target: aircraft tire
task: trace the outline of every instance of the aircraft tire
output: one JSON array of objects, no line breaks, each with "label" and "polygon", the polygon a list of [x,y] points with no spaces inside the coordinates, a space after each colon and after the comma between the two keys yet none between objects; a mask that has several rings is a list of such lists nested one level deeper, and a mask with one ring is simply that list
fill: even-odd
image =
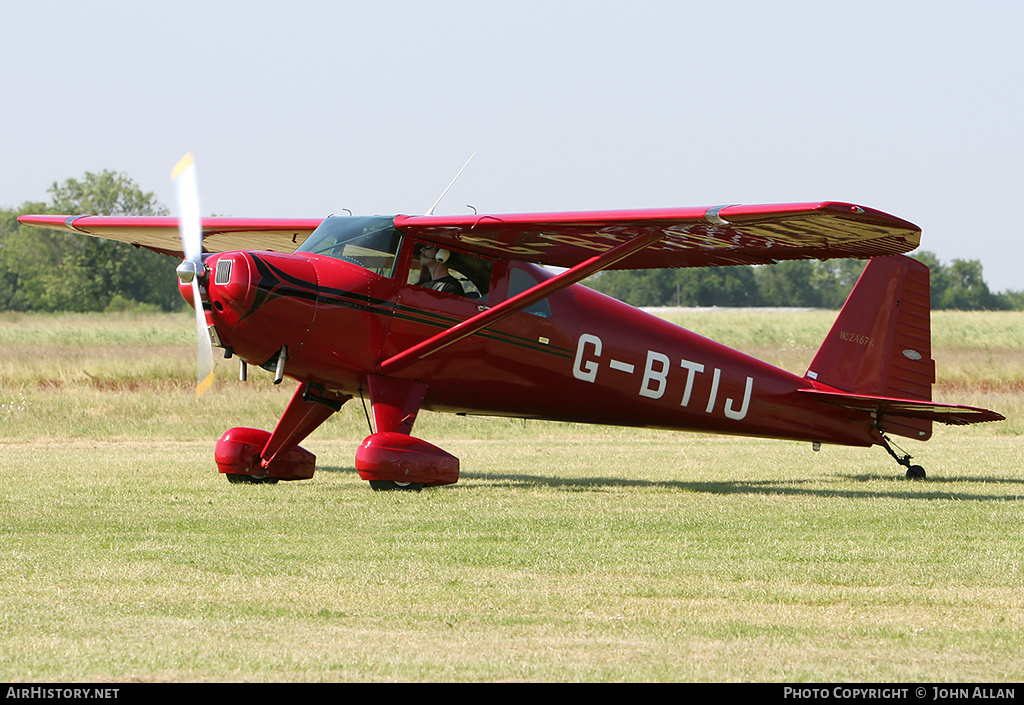
[{"label": "aircraft tire", "polygon": [[910,480],[922,480],[926,479],[926,473],[923,467],[919,465],[912,465],[908,467],[906,474],[906,478]]},{"label": "aircraft tire", "polygon": [[402,483],[393,481],[381,480],[370,480],[369,483],[372,490],[377,491],[409,491],[418,492],[422,490],[424,484],[418,483]]},{"label": "aircraft tire", "polygon": [[234,473],[225,473],[230,484],[275,484],[279,481],[278,478],[264,477],[256,477],[249,475]]}]

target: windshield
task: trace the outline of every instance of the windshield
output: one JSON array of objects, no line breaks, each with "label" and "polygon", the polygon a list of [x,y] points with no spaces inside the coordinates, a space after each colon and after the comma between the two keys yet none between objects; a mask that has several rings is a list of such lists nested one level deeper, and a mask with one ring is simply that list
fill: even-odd
[{"label": "windshield", "polygon": [[383,276],[392,277],[401,235],[394,225],[394,217],[373,216],[369,217],[332,217],[325,219],[296,251],[328,256],[354,263]]}]

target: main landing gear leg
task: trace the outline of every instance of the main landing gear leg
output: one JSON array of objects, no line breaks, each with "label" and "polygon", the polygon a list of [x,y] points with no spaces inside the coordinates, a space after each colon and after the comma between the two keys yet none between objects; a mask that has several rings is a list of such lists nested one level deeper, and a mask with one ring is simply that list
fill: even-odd
[{"label": "main landing gear leg", "polygon": [[375,432],[366,438],[356,451],[356,468],[361,478],[368,481],[375,491],[395,490],[418,491],[425,486],[452,484],[458,481],[459,462],[456,457],[410,434],[427,389],[422,383],[370,374],[368,381]]},{"label": "main landing gear leg", "polygon": [[926,479],[926,474],[923,467],[915,464],[911,464],[911,457],[909,454],[899,455],[894,451],[889,438],[879,429],[879,434],[883,448],[902,466],[906,468],[906,478],[909,480],[922,480]]},{"label": "main landing gear leg", "polygon": [[331,392],[304,382],[298,388],[273,432],[247,428],[235,428],[226,432],[216,444],[216,459],[219,470],[233,483],[273,483],[279,480],[293,480],[310,479],[315,471],[315,455],[297,445],[352,397],[338,392]]}]

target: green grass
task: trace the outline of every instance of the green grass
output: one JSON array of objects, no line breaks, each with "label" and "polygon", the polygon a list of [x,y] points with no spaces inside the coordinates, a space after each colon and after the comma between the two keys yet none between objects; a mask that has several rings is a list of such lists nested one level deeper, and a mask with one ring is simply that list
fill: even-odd
[{"label": "green grass", "polygon": [[[1016,682],[1024,678],[1024,543],[1020,527],[1024,497],[1024,435],[1021,431],[1019,379],[1005,360],[988,363],[977,341],[963,349],[983,362],[963,373],[971,382],[996,367],[1009,370],[1004,381],[978,393],[981,399],[1006,398],[1010,421],[964,429],[939,427],[931,442],[904,444],[929,471],[929,482],[909,483],[882,450],[825,447],[817,454],[804,444],[515,420],[422,414],[416,433],[462,458],[462,477],[458,485],[412,494],[373,494],[353,470],[355,447],[368,432],[361,407],[351,402],[304,444],[318,456],[318,475],[310,482],[234,487],[217,475],[212,460],[213,442],[235,424],[272,428],[293,386],[274,387],[261,372],[245,385],[231,381],[234,365],[219,363],[221,381],[198,404],[192,395],[189,317],[49,317],[0,318],[0,399],[16,402],[0,409],[0,531],[0,670],[9,682],[194,681],[853,681]],[[737,328],[732,312],[694,314],[721,339]],[[1012,346],[1012,333],[978,337],[997,351]],[[793,339],[811,341],[811,323],[795,321]]]}]

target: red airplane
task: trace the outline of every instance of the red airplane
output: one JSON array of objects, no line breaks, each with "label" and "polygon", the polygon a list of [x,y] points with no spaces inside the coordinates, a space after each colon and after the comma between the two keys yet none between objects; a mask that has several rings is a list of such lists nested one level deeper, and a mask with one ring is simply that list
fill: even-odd
[{"label": "red airplane", "polygon": [[[411,433],[419,410],[708,432],[832,444],[882,447],[915,479],[925,478],[925,470],[894,450],[889,434],[927,441],[934,422],[960,425],[1004,419],[996,411],[930,401],[936,371],[931,357],[928,267],[902,254],[919,246],[920,229],[886,213],[843,202],[515,215],[329,217],[325,219],[199,218],[197,198],[183,195],[181,217],[27,215],[19,222],[126,242],[185,259],[178,268],[180,292],[196,310],[200,365],[199,394],[213,381],[210,341],[241,360],[240,378],[251,364],[300,383],[274,431],[232,428],[216,443],[216,463],[230,481],[251,483],[309,479],[315,472],[315,456],[298,444],[350,399],[370,397],[373,431],[356,450],[355,469],[375,489],[414,489],[457,482],[459,459]],[[769,264],[786,259],[871,258],[805,375],[786,372],[577,284],[601,270]],[[186,159],[176,168],[184,195],[194,191],[194,167]]]}]

